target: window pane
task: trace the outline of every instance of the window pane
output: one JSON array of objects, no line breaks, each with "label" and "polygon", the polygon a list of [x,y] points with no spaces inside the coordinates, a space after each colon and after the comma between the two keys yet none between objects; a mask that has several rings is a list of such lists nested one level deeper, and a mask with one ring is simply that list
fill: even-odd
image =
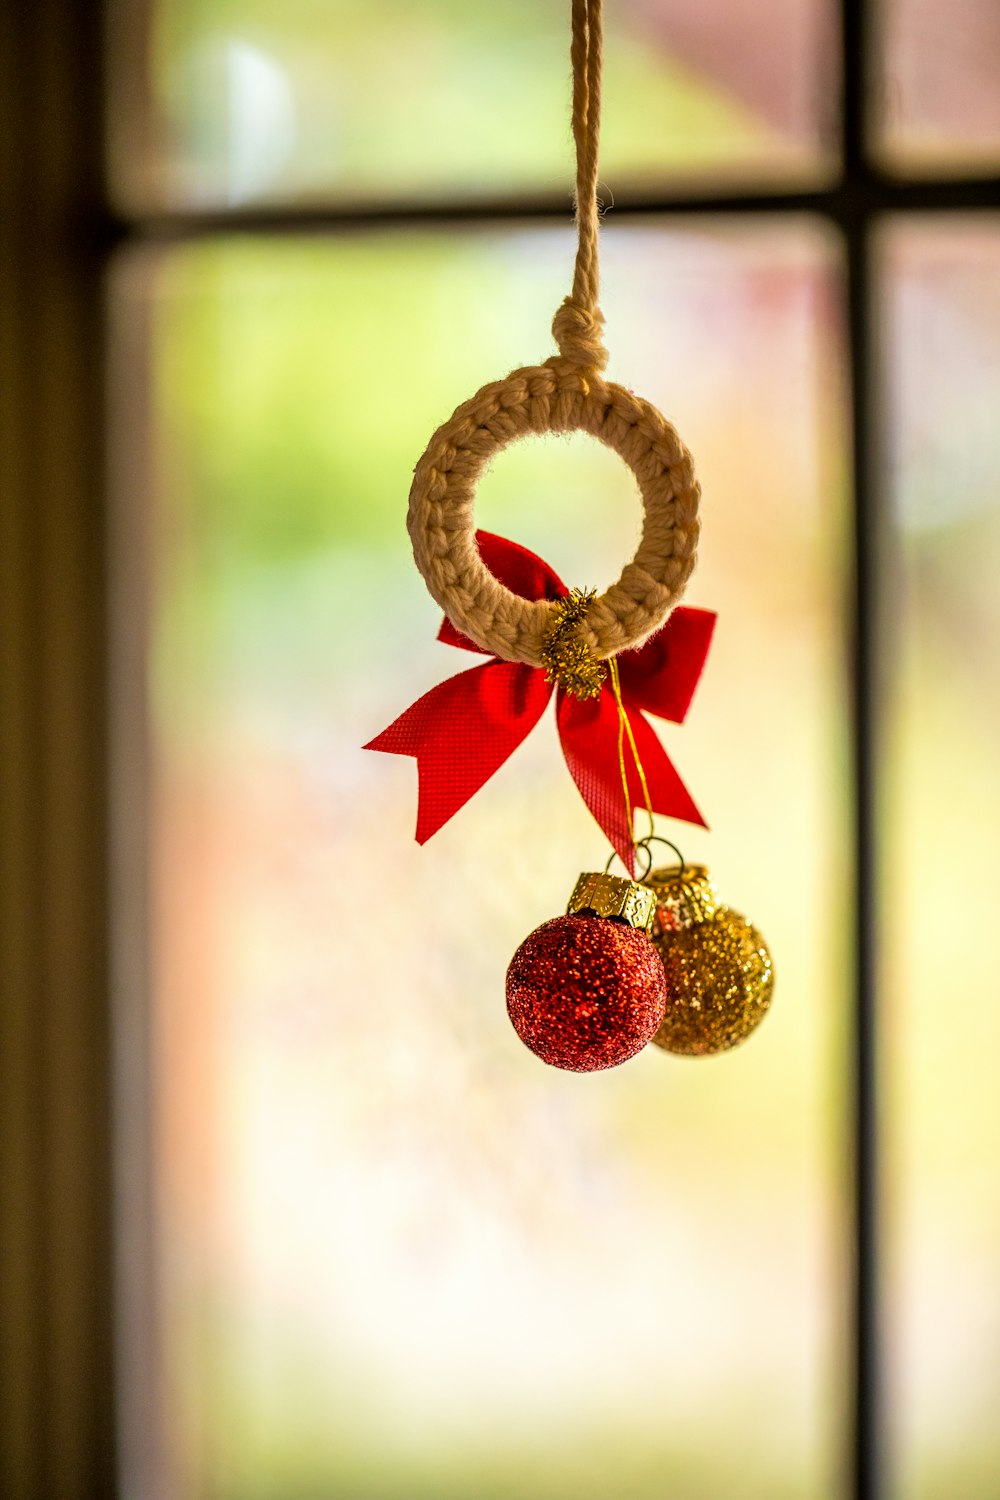
[{"label": "window pane", "polygon": [[902,546],[898,618],[901,676],[893,723],[884,897],[891,946],[886,1044],[890,1109],[893,1371],[901,1476],[899,1492],[909,1500],[993,1500],[1000,1470],[1000,1285],[1000,1223],[996,1203],[996,1164],[1000,1154],[995,1061],[1000,1043],[1000,1013],[991,940],[996,900],[996,849],[1000,820],[996,749],[1000,718],[1000,609],[997,588],[1000,545],[1000,215],[987,221],[897,226],[884,240],[891,383],[893,498]]},{"label": "window pane", "polygon": [[[561,191],[571,183],[568,0],[495,0],[489,5],[457,0],[308,0],[170,3],[152,6],[150,36],[128,41],[135,17],[122,7],[122,65],[116,122],[120,191],[131,200],[225,204],[332,196],[352,201],[454,193],[477,195],[510,190]],[[608,0],[603,173],[613,191],[682,174],[792,178],[821,172],[829,156],[837,85],[828,0],[785,0],[752,8],[734,0]],[[143,73],[149,77],[141,98],[126,92]]]},{"label": "window pane", "polygon": [[[412,566],[403,525],[410,470],[434,426],[481,382],[548,351],[547,323],[567,278],[566,236],[548,232],[359,238],[305,245],[222,243],[131,262],[119,288],[132,321],[148,316],[152,351],[154,532],[150,693],[154,752],[153,1073],[155,1323],[164,1330],[162,1417],[175,1496],[526,1496],[834,1497],[842,1375],[841,1033],[849,957],[844,951],[845,759],[841,664],[844,491],[836,255],[817,228],[795,222],[780,227],[617,228],[604,243],[612,372],[665,406],[696,453],[705,491],[703,549],[690,601],[721,610],[716,644],[689,723],[664,734],[716,832],[669,828],[770,938],[780,976],[772,1014],[747,1046],[717,1060],[675,1059],[651,1050],[626,1067],[586,1079],[545,1068],[514,1038],[503,1007],[505,965],[524,934],[561,908],[578,871],[605,859],[602,841],[567,777],[548,717],[482,794],[422,850],[413,843],[416,784],[412,763],[364,754],[358,747],[430,684],[470,663],[434,640],[439,618]],[[529,443],[502,455],[481,490],[480,520],[540,551],[569,579],[604,586],[634,547],[639,505],[619,460],[585,438]]]},{"label": "window pane", "polygon": [[1000,156],[1000,9],[994,0],[883,0],[882,71],[877,94],[879,153],[900,171],[970,172],[998,167]]}]

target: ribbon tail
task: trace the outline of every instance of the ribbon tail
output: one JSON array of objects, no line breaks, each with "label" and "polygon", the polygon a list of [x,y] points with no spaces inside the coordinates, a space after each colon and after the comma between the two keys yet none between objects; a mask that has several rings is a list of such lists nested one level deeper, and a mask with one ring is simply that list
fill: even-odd
[{"label": "ribbon tail", "polygon": [[618,756],[618,709],[611,691],[605,690],[595,699],[579,700],[560,690],[557,700],[557,722],[562,751],[569,771],[587,807],[631,874],[636,870],[632,823],[625,805]]},{"label": "ribbon tail", "polygon": [[[596,700],[578,700],[560,691],[557,709],[559,735],[567,766],[587,807],[630,872],[634,874],[635,866],[633,821],[625,802],[619,757],[619,713],[612,693],[607,687]],[[706,823],[648,721],[636,708],[625,706],[653,811],[702,826]],[[622,747],[631,812],[642,814],[646,806],[646,792],[626,735]]]},{"label": "ribbon tail", "polygon": [[[708,826],[681,777],[663,748],[658,736],[643,714],[627,703],[626,710],[635,741],[637,754],[644,773],[653,811],[669,817],[703,827]],[[627,755],[630,794],[640,812],[645,806],[641,780],[630,755]]]},{"label": "ribbon tail", "polygon": [[676,723],[684,721],[705,664],[717,619],[714,612],[681,606],[674,610],[663,627],[638,650],[623,652],[617,659],[623,697],[635,707]]},{"label": "ribbon tail", "polygon": [[422,845],[454,815],[505,762],[538,721],[552,693],[543,672],[528,665],[491,660],[449,679],[429,691],[363,748],[414,757],[417,761],[419,788],[416,840]]}]

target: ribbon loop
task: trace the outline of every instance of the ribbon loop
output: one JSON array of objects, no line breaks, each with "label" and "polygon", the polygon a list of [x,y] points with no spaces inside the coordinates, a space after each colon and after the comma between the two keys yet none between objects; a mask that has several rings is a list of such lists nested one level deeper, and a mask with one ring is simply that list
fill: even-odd
[{"label": "ribbon loop", "polygon": [[[650,811],[704,826],[705,821],[642,711],[683,722],[707,656],[716,617],[710,611],[676,608],[664,628],[641,648],[615,658],[617,689],[607,675],[590,697],[574,696],[561,685],[557,689],[557,724],[564,757],[584,802],[630,871],[634,869],[633,806],[648,806]],[[553,690],[543,668],[491,658],[445,681],[421,697],[364,748],[414,757],[418,763],[419,797],[416,839],[423,844],[473,796],[510,756],[542,716]],[[523,598],[565,599],[571,592],[539,557],[496,535],[479,531],[475,540],[492,571]],[[438,636],[448,644],[481,650],[446,619]],[[622,753],[622,734],[627,734],[629,754]]]}]

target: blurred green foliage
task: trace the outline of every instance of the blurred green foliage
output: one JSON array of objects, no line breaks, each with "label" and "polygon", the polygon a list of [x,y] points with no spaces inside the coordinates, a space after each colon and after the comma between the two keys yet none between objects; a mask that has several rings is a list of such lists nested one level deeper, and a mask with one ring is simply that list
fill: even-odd
[{"label": "blurred green foliage", "polygon": [[[389,191],[409,198],[427,191],[470,193],[571,184],[572,156],[569,128],[568,7],[562,0],[499,0],[487,5],[455,0],[288,0],[277,10],[269,0],[189,0],[156,8],[154,82],[166,128],[164,168],[170,195],[198,199],[302,196],[327,191],[366,198]],[[808,161],[808,150],[771,130],[704,73],[696,74],[673,58],[640,6],[613,6],[607,29],[602,163],[609,181],[642,180],[677,171],[784,171]]]}]

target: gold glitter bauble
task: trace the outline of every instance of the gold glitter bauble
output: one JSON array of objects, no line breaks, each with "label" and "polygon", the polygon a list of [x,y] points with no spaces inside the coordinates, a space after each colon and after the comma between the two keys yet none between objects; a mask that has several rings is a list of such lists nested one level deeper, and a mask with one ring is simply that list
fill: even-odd
[{"label": "gold glitter bauble", "polygon": [[745,1039],[757,1026],[770,1005],[774,983],[773,962],[763,936],[746,918],[729,908],[717,906],[713,888],[704,867],[688,866],[650,872],[645,881],[653,890],[658,904],[651,936],[663,962],[667,978],[669,999],[664,1019],[653,1040],[665,1050],[686,1055],[707,1055],[729,1049]]}]

